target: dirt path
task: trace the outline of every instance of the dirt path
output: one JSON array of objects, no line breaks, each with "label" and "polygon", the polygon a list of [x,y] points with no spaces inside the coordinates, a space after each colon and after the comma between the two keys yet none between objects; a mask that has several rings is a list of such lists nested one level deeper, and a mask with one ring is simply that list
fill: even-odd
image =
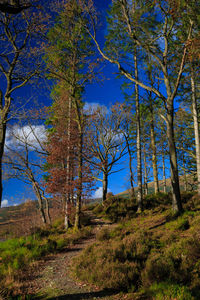
[{"label": "dirt path", "polygon": [[70,264],[75,256],[79,255],[82,250],[89,245],[95,242],[96,232],[101,229],[110,226],[115,226],[115,224],[110,224],[110,223],[94,217],[90,211],[86,213],[90,215],[93,228],[93,237],[84,240],[60,253],[45,258],[45,261],[40,261],[33,273],[30,269],[30,274],[27,274],[25,284],[25,288],[26,294],[33,295],[37,295],[35,299],[62,299],[71,300],[75,299],[79,300],[84,299],[104,299],[102,300],[120,299],[124,298],[116,294],[115,292],[106,290],[100,290],[94,287],[89,286],[85,284],[81,284],[73,279],[70,274]]}]

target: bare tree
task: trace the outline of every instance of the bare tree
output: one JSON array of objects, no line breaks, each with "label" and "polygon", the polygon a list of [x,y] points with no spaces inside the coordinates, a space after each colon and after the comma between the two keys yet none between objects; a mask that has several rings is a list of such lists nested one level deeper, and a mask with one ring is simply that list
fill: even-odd
[{"label": "bare tree", "polygon": [[[42,36],[40,33],[44,34],[45,30],[44,21],[47,21],[48,17],[43,18],[40,12],[32,14],[31,8],[16,15],[0,13],[0,79],[1,83],[0,92],[0,203],[1,205],[2,191],[2,156],[3,158],[5,140],[7,123],[11,117],[10,113],[12,105],[17,106],[16,100],[17,98],[17,92],[27,85],[41,70],[41,55],[40,51],[42,47]],[[40,35],[40,43],[38,43],[38,35]]]},{"label": "bare tree", "polygon": [[109,112],[107,109],[100,107],[97,109],[91,117],[89,126],[88,131],[88,137],[89,143],[88,148],[90,152],[86,159],[88,161],[92,164],[94,168],[103,173],[103,179],[94,178],[103,182],[103,192],[102,201],[105,202],[108,186],[108,176],[116,172],[118,172],[121,170],[112,171],[112,169],[117,162],[126,154],[126,143],[120,127],[122,124],[123,118],[123,114],[114,105]]},{"label": "bare tree", "polygon": [[7,140],[6,145],[6,149],[3,162],[8,168],[7,178],[14,178],[22,181],[27,184],[31,185],[36,196],[37,197],[39,209],[43,223],[50,223],[49,202],[44,189],[42,185],[42,178],[43,170],[44,158],[47,154],[44,144],[46,140],[46,131],[44,125],[33,125],[29,124],[24,126],[15,125],[9,128]]}]

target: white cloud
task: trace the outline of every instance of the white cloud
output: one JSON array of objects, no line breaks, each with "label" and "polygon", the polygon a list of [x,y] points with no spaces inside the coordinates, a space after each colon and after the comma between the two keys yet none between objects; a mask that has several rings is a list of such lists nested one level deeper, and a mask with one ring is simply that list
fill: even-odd
[{"label": "white cloud", "polygon": [[92,103],[86,102],[85,103],[84,108],[84,112],[89,115],[90,114],[94,113],[97,109],[101,108],[106,113],[108,112],[108,108],[104,105],[100,105],[99,103],[95,102],[90,102]]},{"label": "white cloud", "polygon": [[32,125],[30,126],[28,125],[21,127],[17,125],[12,126],[14,127],[8,129],[6,135],[6,145],[9,147],[20,147],[26,143],[31,146],[34,147],[39,147],[38,139],[41,143],[46,141],[46,129],[44,125]]},{"label": "white cloud", "polygon": [[[103,194],[103,187],[99,187],[95,192],[93,196],[93,198],[102,198]],[[108,193],[112,191],[108,188],[108,192],[107,190]]]},{"label": "white cloud", "polygon": [[4,207],[8,207],[8,200],[6,199],[4,199],[1,204],[2,209]]}]

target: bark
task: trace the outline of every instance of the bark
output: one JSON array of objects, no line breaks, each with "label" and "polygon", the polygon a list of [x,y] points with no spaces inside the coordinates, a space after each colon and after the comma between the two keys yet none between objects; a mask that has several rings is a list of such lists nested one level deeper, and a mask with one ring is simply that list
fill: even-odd
[{"label": "bark", "polygon": [[154,182],[154,192],[157,193],[159,192],[159,184],[158,177],[157,160],[157,154],[155,138],[154,122],[153,107],[151,100],[150,103],[150,125],[151,139],[152,157],[153,172]]},{"label": "bark", "polygon": [[39,206],[39,209],[42,220],[45,225],[47,222],[44,210],[43,203],[43,199],[41,193],[37,184],[34,180],[33,180],[32,184],[36,194]]},{"label": "bark", "polygon": [[186,170],[185,166],[186,168],[185,163],[185,157],[183,152],[182,159],[183,167],[184,175],[183,173],[184,183],[184,190],[187,191],[187,185],[188,187],[187,180]]},{"label": "bark", "polygon": [[[143,210],[143,206],[142,189],[142,167],[141,148],[141,133],[140,116],[139,99],[139,95],[138,84],[135,84],[135,92],[136,110],[136,114],[137,132],[137,136],[136,140],[137,148],[137,179],[138,191],[137,198],[138,210],[136,211],[140,212]],[[138,79],[138,69],[137,56],[137,52],[135,48],[134,60],[135,72],[135,77],[137,81]]]},{"label": "bark", "polygon": [[81,131],[79,138],[79,142],[78,157],[78,188],[77,192],[76,207],[75,222],[74,227],[75,229],[79,229],[81,225],[80,222],[81,203],[82,201],[82,178],[83,160],[83,135]]},{"label": "bark", "polygon": [[196,152],[196,159],[197,177],[197,187],[198,193],[200,196],[200,139],[199,134],[200,134],[199,130],[198,115],[197,101],[196,94],[195,78],[194,67],[192,63],[191,65],[191,81],[192,99],[192,105],[193,115],[194,129]]},{"label": "bark", "polygon": [[162,163],[163,177],[163,192],[166,193],[166,180],[165,165],[165,159],[164,148],[162,144]]},{"label": "bark", "polygon": [[135,192],[133,182],[134,175],[133,177],[132,162],[132,158],[131,151],[129,143],[128,136],[127,137],[125,133],[124,137],[125,136],[127,148],[129,157],[129,163],[130,179],[130,183],[131,187],[130,192],[130,196],[131,200],[134,200],[135,196]]},{"label": "bark", "polygon": [[104,171],[103,176],[103,190],[102,203],[104,203],[105,202],[108,188],[108,175],[106,171]]},{"label": "bark", "polygon": [[172,207],[174,212],[179,213],[182,211],[182,207],[180,191],[179,178],[178,173],[177,156],[175,143],[174,132],[174,112],[173,105],[171,102],[171,105],[168,105],[167,114],[167,133],[169,149],[170,157],[170,165],[171,175],[172,195],[173,198],[172,203]]},{"label": "bark", "polygon": [[146,155],[146,151],[145,144],[143,149],[144,159],[144,194],[147,195],[148,193],[148,186],[147,179],[148,181],[147,176],[147,168]]},{"label": "bark", "polygon": [[49,207],[49,202],[47,198],[46,197],[44,198],[45,202],[45,214],[49,224],[51,224],[51,219]]},{"label": "bark", "polygon": [[63,198],[63,203],[64,219],[64,227],[67,231],[70,226],[69,213],[69,203],[67,197],[67,195],[64,195]]},{"label": "bark", "polygon": [[5,141],[6,129],[6,122],[4,122],[4,119],[3,121],[1,116],[0,129],[0,207],[1,205],[2,195],[3,191],[2,176],[2,161],[4,150]]}]

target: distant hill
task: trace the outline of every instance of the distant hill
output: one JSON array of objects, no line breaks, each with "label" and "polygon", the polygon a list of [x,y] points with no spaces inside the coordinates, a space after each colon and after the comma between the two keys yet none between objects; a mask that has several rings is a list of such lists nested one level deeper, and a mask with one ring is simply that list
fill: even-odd
[{"label": "distant hill", "polygon": [[[187,175],[187,183],[188,185],[187,190],[190,191],[196,190],[197,186],[197,185],[192,175]],[[148,192],[149,194],[154,193],[154,182],[149,182],[148,185]],[[171,190],[171,180],[172,179],[168,178],[166,180],[166,186],[167,192],[170,192]],[[179,177],[180,183],[180,187],[181,191],[184,191],[184,177],[182,176]],[[117,194],[119,196],[124,196],[129,195],[131,190],[129,189],[126,190],[122,192]],[[159,183],[160,190],[162,193],[163,189],[163,180],[160,180]],[[135,191],[137,191],[137,187],[135,187]]]}]

